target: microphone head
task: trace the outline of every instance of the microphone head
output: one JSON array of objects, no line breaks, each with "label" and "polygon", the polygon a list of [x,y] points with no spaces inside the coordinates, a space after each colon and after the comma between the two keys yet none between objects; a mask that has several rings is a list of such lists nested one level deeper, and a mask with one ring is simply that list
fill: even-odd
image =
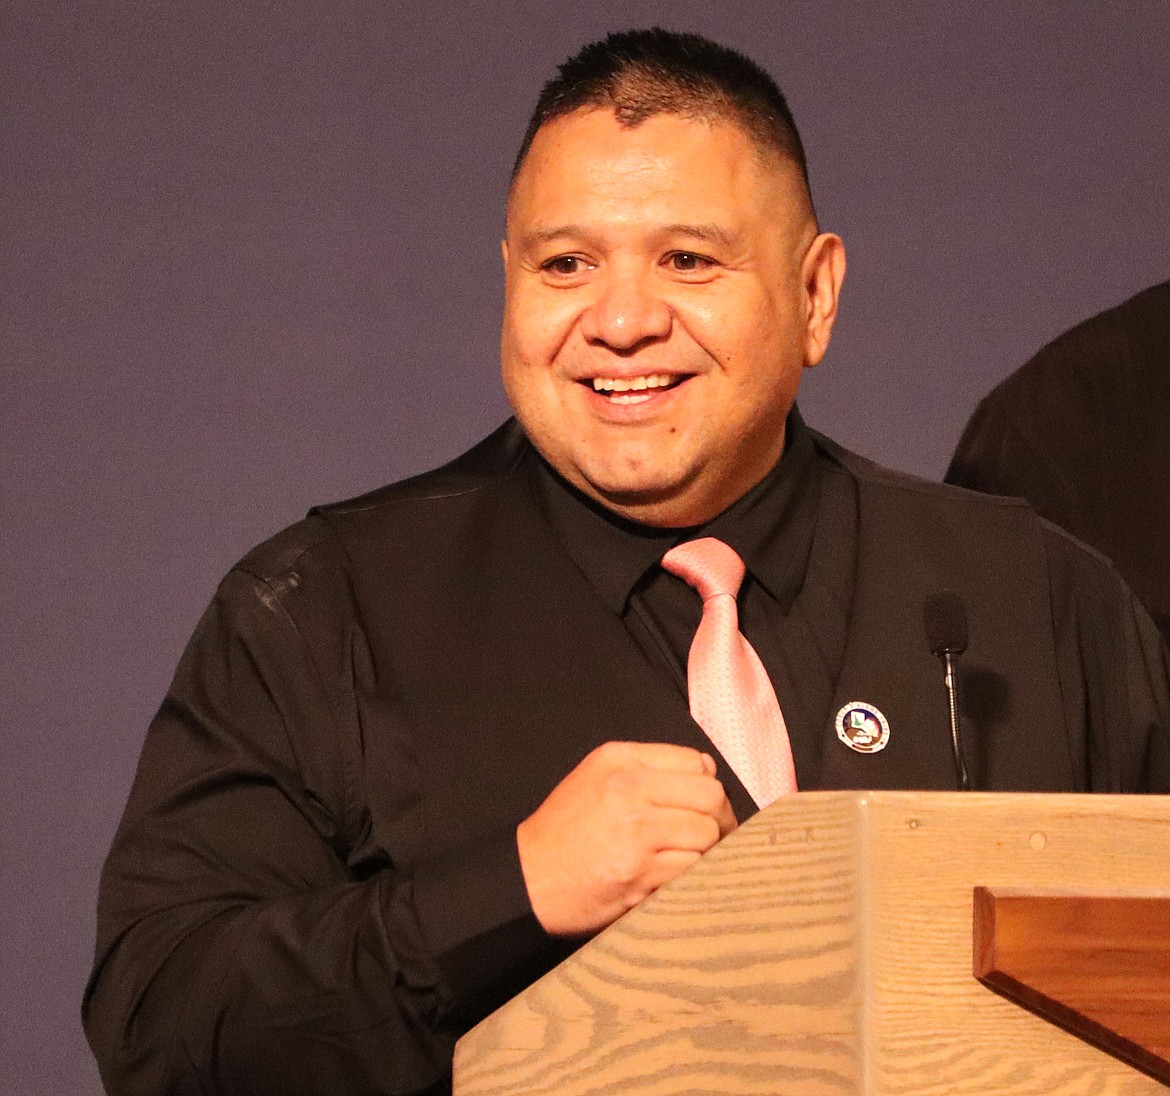
[{"label": "microphone head", "polygon": [[923,607],[923,617],[929,649],[937,656],[962,653],[968,645],[968,625],[965,604],[961,595],[952,590],[943,590],[927,595]]}]

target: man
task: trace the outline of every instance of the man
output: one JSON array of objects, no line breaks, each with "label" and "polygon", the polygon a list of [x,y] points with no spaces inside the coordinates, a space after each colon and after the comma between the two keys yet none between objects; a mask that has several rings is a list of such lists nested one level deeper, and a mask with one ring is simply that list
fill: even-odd
[{"label": "man", "polygon": [[1164,281],[1075,326],[1046,346],[982,400],[963,434],[946,477],[948,482],[976,490],[1023,497],[1039,512],[1108,556],[1151,614],[1170,643],[1170,364],[1170,281]]},{"label": "man", "polygon": [[[503,375],[517,418],[446,468],[315,513],[247,556],[227,578],[192,641],[147,740],[134,790],[103,878],[97,962],[85,1002],[88,1032],[113,1092],[275,1093],[443,1092],[455,1039],[485,1013],[681,871],[777,790],[728,760],[739,748],[775,750],[801,787],[955,787],[940,669],[921,631],[923,597],[953,586],[972,609],[966,676],[971,767],[977,787],[1140,791],[1170,786],[1166,671],[1152,626],[1111,572],[1017,504],[918,483],[874,468],[805,428],[793,406],[800,374],[825,354],[845,267],[841,240],[817,229],[799,139],[780,91],[751,61],[696,37],[656,31],[615,35],[580,52],[543,91],[516,166],[506,215]],[[713,592],[706,607],[666,554],[716,539],[747,565],[736,607],[776,733],[714,746],[705,729],[698,633],[737,602]]]}]

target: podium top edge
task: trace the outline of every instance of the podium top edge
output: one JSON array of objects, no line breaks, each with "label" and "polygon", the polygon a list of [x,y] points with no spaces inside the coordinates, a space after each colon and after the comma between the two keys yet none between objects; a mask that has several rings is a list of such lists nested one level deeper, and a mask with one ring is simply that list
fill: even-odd
[{"label": "podium top edge", "polygon": [[913,790],[820,790],[798,792],[781,798],[746,821],[773,816],[779,817],[810,809],[847,811],[851,809],[864,814],[882,815],[890,812],[923,811],[964,814],[975,813],[1020,813],[1059,816],[1063,815],[1144,818],[1170,821],[1170,795],[1076,793],[1060,792],[1000,792]]}]

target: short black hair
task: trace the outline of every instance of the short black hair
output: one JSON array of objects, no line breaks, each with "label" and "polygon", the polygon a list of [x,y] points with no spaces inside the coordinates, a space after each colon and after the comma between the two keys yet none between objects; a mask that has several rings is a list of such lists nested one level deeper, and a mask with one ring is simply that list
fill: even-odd
[{"label": "short black hair", "polygon": [[543,86],[513,166],[515,178],[539,129],[550,121],[582,108],[612,108],[620,123],[633,127],[655,115],[671,113],[699,119],[729,121],[739,125],[760,145],[774,150],[797,165],[808,188],[808,172],[804,149],[788,103],[772,77],[749,57],[701,36],[654,27],[613,33],[584,47],[558,67],[558,74]]}]

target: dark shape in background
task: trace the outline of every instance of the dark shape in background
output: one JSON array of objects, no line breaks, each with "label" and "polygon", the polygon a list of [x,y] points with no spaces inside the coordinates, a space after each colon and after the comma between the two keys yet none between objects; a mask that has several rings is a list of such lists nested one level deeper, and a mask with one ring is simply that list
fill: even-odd
[{"label": "dark shape in background", "polygon": [[821,221],[845,236],[851,264],[835,343],[801,400],[808,420],[870,456],[931,477],[940,474],[976,399],[1062,329],[1165,277],[1170,258],[1169,4],[1165,2],[957,5],[905,0],[860,14],[855,3],[615,2],[421,5],[193,0],[189,4],[15,0],[0,13],[0,468],[3,510],[0,609],[1,1058],[5,1092],[90,1095],[100,1091],[76,1015],[90,954],[97,874],[127,790],[139,744],[188,634],[221,573],[253,543],[302,514],[309,504],[351,494],[439,462],[473,442],[506,415],[495,367],[501,285],[498,252],[505,179],[537,87],[565,54],[609,29],[658,21],[743,47],[779,77],[805,135]]}]

